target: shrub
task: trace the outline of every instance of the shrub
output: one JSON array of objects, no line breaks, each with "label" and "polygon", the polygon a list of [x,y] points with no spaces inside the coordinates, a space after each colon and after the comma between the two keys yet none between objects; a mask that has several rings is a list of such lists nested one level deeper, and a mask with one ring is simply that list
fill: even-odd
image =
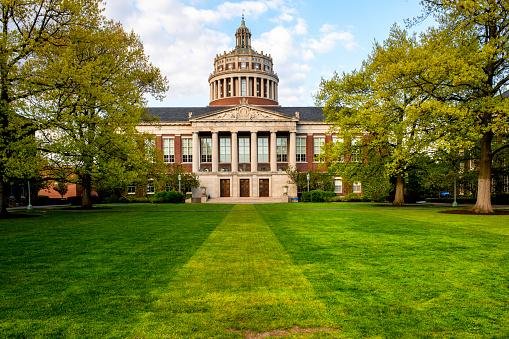
[{"label": "shrub", "polygon": [[161,191],[163,192],[158,192],[152,197],[151,201],[157,203],[183,203],[185,198],[184,194],[174,191]]},{"label": "shrub", "polygon": [[350,193],[346,195],[342,197],[341,196],[341,200],[347,202],[365,202],[370,200],[361,194],[354,193]]},{"label": "shrub", "polygon": [[313,190],[311,191],[302,193],[302,201],[305,202],[326,202],[331,200],[335,195],[335,193],[330,191],[317,190]]}]

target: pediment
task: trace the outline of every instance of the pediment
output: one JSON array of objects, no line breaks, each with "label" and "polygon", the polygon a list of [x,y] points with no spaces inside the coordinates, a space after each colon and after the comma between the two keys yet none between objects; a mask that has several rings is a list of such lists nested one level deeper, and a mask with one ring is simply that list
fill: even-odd
[{"label": "pediment", "polygon": [[212,122],[231,122],[254,121],[262,122],[275,121],[294,121],[299,120],[295,117],[290,117],[271,110],[248,105],[241,105],[218,111],[192,119],[191,117],[190,121],[203,122],[211,121]]}]

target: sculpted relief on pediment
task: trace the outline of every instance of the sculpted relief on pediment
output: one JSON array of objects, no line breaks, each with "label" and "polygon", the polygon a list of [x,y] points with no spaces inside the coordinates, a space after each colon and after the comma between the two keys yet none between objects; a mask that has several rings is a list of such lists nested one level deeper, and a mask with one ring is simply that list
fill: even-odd
[{"label": "sculpted relief on pediment", "polygon": [[245,106],[241,106],[230,110],[224,111],[209,115],[205,117],[196,119],[202,121],[287,121],[291,119],[276,113],[272,113],[263,111],[255,108]]}]

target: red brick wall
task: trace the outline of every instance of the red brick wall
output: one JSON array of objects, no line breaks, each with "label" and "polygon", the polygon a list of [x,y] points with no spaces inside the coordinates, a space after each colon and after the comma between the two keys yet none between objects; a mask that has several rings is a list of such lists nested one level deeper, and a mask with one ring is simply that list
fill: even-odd
[{"label": "red brick wall", "polygon": [[310,171],[314,169],[314,141],[312,133],[307,135],[306,144],[306,154],[307,166],[306,171]]},{"label": "red brick wall", "polygon": [[182,161],[182,150],[181,137],[180,135],[176,135],[174,141],[175,159],[175,163],[179,165]]}]

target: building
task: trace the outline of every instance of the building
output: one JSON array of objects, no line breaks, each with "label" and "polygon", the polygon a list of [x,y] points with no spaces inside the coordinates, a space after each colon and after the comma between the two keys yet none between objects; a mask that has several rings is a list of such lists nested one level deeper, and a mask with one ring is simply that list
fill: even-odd
[{"label": "building", "polygon": [[297,189],[285,171],[289,166],[303,172],[317,169],[317,157],[324,143],[333,140],[328,133],[330,126],[325,123],[322,109],[318,107],[283,107],[278,104],[278,78],[270,55],[255,51],[251,46],[251,34],[243,18],[235,34],[236,47],[232,50],[218,55],[214,58],[213,70],[209,78],[210,100],[208,107],[183,107],[149,108],[149,112],[157,121],[148,121],[139,125],[139,131],[155,135],[157,148],[161,150],[166,163],[182,164],[186,170],[197,174],[202,188],[210,198],[231,197],[270,197],[283,200],[297,195]]}]

